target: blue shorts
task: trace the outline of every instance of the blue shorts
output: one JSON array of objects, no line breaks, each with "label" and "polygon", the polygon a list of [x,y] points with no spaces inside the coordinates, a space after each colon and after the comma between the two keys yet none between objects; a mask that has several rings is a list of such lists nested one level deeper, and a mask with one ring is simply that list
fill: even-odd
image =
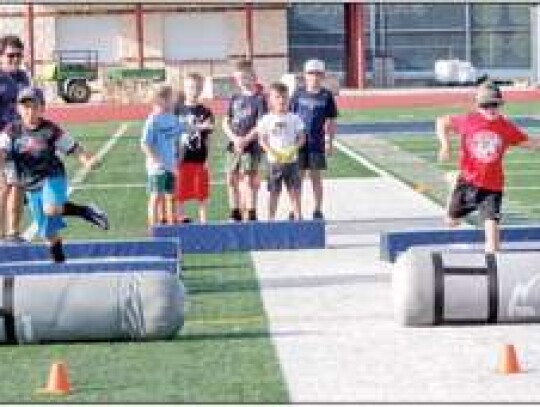
[{"label": "blue shorts", "polygon": [[47,238],[51,238],[57,236],[57,232],[67,226],[61,215],[49,216],[45,215],[44,210],[45,206],[62,206],[66,203],[68,198],[67,193],[67,181],[65,177],[53,177],[51,178],[46,178],[41,188],[35,190],[27,191],[28,205],[34,222],[38,228],[37,232],[40,237]]}]

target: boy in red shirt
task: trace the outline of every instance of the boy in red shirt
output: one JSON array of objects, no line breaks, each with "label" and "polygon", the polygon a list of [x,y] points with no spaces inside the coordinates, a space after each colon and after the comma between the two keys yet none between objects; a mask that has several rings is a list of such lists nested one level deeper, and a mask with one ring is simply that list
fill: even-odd
[{"label": "boy in red shirt", "polygon": [[503,158],[508,148],[515,146],[533,149],[540,149],[540,139],[531,139],[498,111],[504,102],[501,91],[494,83],[488,82],[479,86],[475,99],[476,109],[466,115],[446,116],[439,117],[436,124],[437,134],[440,144],[439,161],[449,161],[451,156],[450,135],[456,134],[460,136],[459,174],[448,204],[447,225],[456,226],[460,223],[460,219],[477,210],[484,220],[485,234],[485,252],[490,253],[498,251],[500,247],[499,226],[504,183]]}]

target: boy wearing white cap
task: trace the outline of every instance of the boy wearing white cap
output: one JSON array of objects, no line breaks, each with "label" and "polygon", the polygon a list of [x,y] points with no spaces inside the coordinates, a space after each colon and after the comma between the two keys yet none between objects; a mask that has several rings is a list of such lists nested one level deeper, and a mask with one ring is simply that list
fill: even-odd
[{"label": "boy wearing white cap", "polygon": [[335,119],[338,114],[336,105],[333,95],[329,90],[321,86],[325,73],[325,66],[323,61],[313,59],[307,61],[304,66],[305,85],[296,90],[291,99],[290,110],[300,116],[305,126],[306,142],[299,152],[298,159],[303,178],[309,175],[312,183],[314,202],[313,219],[323,219],[322,205],[323,201],[323,192],[321,171],[327,169],[326,156],[333,153],[333,140],[335,133]]}]

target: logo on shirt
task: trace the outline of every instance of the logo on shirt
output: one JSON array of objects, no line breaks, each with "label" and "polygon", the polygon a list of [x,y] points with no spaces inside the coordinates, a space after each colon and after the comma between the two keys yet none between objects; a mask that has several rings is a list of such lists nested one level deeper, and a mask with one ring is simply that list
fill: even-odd
[{"label": "logo on shirt", "polygon": [[46,143],[42,140],[35,137],[25,137],[20,141],[22,142],[21,151],[23,153],[29,154],[33,154],[37,153],[41,151],[46,148]]},{"label": "logo on shirt", "polygon": [[484,130],[476,133],[468,140],[468,148],[474,158],[483,163],[491,163],[497,161],[499,158],[503,143],[500,136],[493,132]]}]

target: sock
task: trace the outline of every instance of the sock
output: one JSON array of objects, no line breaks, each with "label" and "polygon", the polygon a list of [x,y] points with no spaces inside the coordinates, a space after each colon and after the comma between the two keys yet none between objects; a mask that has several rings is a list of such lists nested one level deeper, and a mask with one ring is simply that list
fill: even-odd
[{"label": "sock", "polygon": [[83,205],[79,205],[69,201],[64,204],[64,210],[63,215],[66,216],[72,216],[79,217],[84,219],[88,219],[88,207]]},{"label": "sock", "polygon": [[58,241],[54,242],[50,247],[50,252],[52,260],[56,263],[61,263],[65,262],[65,255],[63,249],[62,241]]},{"label": "sock", "polygon": [[248,212],[248,220],[253,221],[257,221],[257,214],[256,209],[250,209]]},{"label": "sock", "polygon": [[235,221],[242,221],[242,216],[241,212],[239,208],[235,208],[231,210],[231,213],[230,218],[234,220]]}]

